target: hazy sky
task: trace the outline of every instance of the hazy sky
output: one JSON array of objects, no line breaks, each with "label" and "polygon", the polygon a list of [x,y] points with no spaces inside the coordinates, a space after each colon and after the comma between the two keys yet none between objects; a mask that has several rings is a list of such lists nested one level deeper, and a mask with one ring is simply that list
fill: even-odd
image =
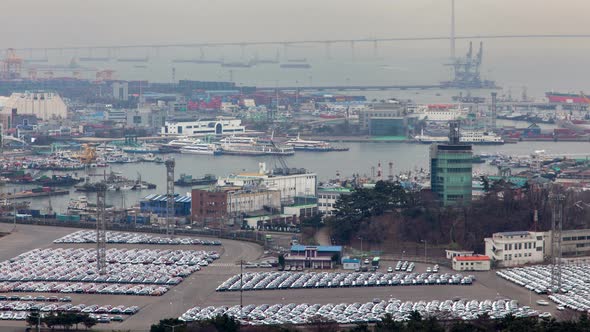
[{"label": "hazy sky", "polygon": [[[260,0],[10,0],[3,0],[0,27],[2,34],[2,48],[100,45],[175,42],[318,39],[338,38],[438,35],[449,33],[450,0]],[[457,34],[520,33],[590,33],[590,0],[456,0]]]}]

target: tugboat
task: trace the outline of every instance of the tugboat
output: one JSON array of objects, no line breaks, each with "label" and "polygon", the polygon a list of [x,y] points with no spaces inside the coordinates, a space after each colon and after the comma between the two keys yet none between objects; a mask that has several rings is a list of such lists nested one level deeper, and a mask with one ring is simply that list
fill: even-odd
[{"label": "tugboat", "polygon": [[204,177],[200,178],[193,178],[192,175],[182,174],[181,173],[180,177],[181,178],[173,183],[177,186],[190,186],[209,185],[214,184],[218,181],[217,180],[216,176],[211,174],[206,174]]}]

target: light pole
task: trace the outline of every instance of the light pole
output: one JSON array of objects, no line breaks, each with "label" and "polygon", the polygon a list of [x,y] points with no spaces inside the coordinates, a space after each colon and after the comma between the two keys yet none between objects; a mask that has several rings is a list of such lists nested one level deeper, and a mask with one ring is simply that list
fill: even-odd
[{"label": "light pole", "polygon": [[358,237],[359,240],[360,238],[361,244],[361,248],[360,246],[361,254],[362,256],[363,252],[363,239],[362,237]]},{"label": "light pole", "polygon": [[427,256],[427,241],[425,240],[420,241],[424,243],[424,256],[425,262],[426,264]]},{"label": "light pole", "polygon": [[184,325],[182,324],[171,325],[163,324],[164,327],[170,327],[172,331],[173,332],[174,332],[176,327]]},{"label": "light pole", "polygon": [[401,260],[403,263],[404,259],[405,251],[402,251],[402,256]]}]

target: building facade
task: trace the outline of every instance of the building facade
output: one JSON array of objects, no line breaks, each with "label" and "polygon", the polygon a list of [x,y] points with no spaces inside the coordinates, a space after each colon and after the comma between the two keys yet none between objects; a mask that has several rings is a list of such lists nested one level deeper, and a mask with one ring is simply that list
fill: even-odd
[{"label": "building facade", "polygon": [[241,220],[244,214],[251,212],[258,211],[267,210],[272,213],[273,211],[280,212],[281,205],[280,192],[276,190],[270,190],[262,188],[245,190],[238,187],[227,187],[229,188],[218,187],[213,190],[195,189],[192,190],[192,220],[197,223],[222,222],[225,224],[233,224],[235,220]]},{"label": "building facade", "polygon": [[158,108],[154,109],[150,107],[144,107],[136,109],[126,111],[126,127],[131,128],[142,128],[150,130],[157,133],[162,127],[165,123],[166,119],[166,111]]},{"label": "building facade", "polygon": [[494,233],[491,238],[485,238],[485,254],[490,257],[493,265],[500,267],[505,267],[518,266],[528,264],[541,263],[545,260],[546,256],[550,254],[550,247],[545,246],[549,235],[547,232],[538,232],[518,231],[516,232],[506,232]]},{"label": "building facade", "polygon": [[164,125],[161,129],[161,135],[199,136],[216,135],[228,135],[241,134],[245,133],[245,126],[242,125],[240,119],[224,117],[218,117],[214,119],[193,120],[181,121],[166,121]]},{"label": "building facade", "polygon": [[[339,260],[342,255],[342,246],[315,246],[293,245],[289,254],[285,256],[285,264],[288,265],[305,268],[333,268],[335,264]],[[333,260],[334,257],[338,257],[336,261]]]},{"label": "building facade", "polygon": [[452,262],[452,266],[453,270],[458,271],[486,271],[490,270],[491,266],[490,261],[490,257],[482,255],[474,255],[472,256],[457,256],[453,257]]},{"label": "building facade", "polygon": [[369,108],[361,110],[359,113],[359,124],[362,131],[369,132],[371,119],[398,119],[403,117],[405,109],[405,105],[396,100],[390,100],[389,102],[372,104]]},{"label": "building facade", "polygon": [[281,194],[281,200],[282,204],[293,204],[297,197],[316,197],[317,191],[317,174],[313,173],[307,173],[305,169],[292,169],[288,172],[275,172],[271,173],[267,172],[265,164],[261,162],[259,171],[251,173],[242,173],[222,178],[218,180],[218,185],[223,186],[227,185],[240,187],[247,186],[262,186],[272,190],[279,190]]},{"label": "building facade", "polygon": [[[152,194],[145,197],[140,203],[140,211],[143,213],[152,213],[156,214],[160,217],[167,217],[167,203],[168,197],[165,195]],[[175,201],[174,208],[174,215],[178,217],[179,216],[190,216],[191,210],[191,197],[187,196],[175,195],[174,200]]]},{"label": "building facade", "polygon": [[471,145],[450,144],[433,144],[430,149],[431,190],[435,194],[437,198],[444,206],[469,204],[472,199],[472,160],[473,158]]},{"label": "building facade", "polygon": [[335,187],[320,187],[317,192],[318,206],[318,211],[325,216],[331,216],[334,214],[336,201],[343,195],[347,195],[352,192],[349,188]]},{"label": "building facade", "polygon": [[60,96],[57,93],[40,91],[36,92],[12,93],[10,97],[5,102],[1,112],[2,114],[11,115],[13,109],[16,109],[18,114],[22,115],[31,114],[45,121],[53,119],[67,119],[67,106]]},{"label": "building facade", "polygon": [[115,82],[112,84],[113,94],[113,98],[116,100],[127,101],[129,98],[129,91],[128,82]]}]

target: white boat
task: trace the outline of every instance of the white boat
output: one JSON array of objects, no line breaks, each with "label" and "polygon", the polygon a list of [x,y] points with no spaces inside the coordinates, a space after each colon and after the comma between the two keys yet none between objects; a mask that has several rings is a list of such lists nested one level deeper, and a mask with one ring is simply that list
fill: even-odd
[{"label": "white boat", "polygon": [[132,185],[123,185],[118,188],[118,189],[124,191],[131,190],[135,187]]},{"label": "white boat", "polygon": [[[477,145],[483,145],[504,144],[503,137],[499,136],[492,132],[483,131],[479,130],[461,130],[460,135],[460,143],[472,144]],[[414,140],[415,140],[421,143],[444,143],[449,142],[449,138],[445,136],[433,136],[425,135],[423,132],[419,135],[414,136]]]},{"label": "white boat", "polygon": [[180,148],[180,152],[184,154],[190,154],[211,155],[215,155],[220,154],[220,152],[217,146],[218,145],[206,143],[197,143],[195,144],[187,145]]},{"label": "white boat", "polygon": [[318,152],[341,151],[347,151],[348,148],[333,147],[330,143],[322,141],[306,140],[301,139],[298,134],[297,138],[288,140],[285,144],[293,147],[294,150],[299,151],[313,151]]},{"label": "white boat", "polygon": [[175,149],[180,149],[184,147],[192,145],[201,143],[201,140],[197,138],[193,138],[183,137],[184,138],[179,138],[162,145],[164,147]]},{"label": "white boat", "polygon": [[263,143],[259,142],[257,138],[253,137],[239,136],[224,137],[220,142],[221,154],[238,155],[248,155],[252,156],[269,155],[290,155],[294,154],[294,149],[290,146],[278,145],[271,142],[273,141]]}]

